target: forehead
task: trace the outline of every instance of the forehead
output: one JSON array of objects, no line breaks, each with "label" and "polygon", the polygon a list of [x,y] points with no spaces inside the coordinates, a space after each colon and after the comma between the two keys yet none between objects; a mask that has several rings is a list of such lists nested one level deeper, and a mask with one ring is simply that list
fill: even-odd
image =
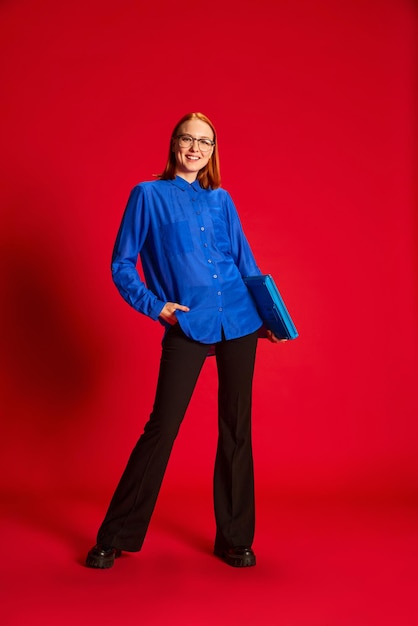
[{"label": "forehead", "polygon": [[205,137],[213,139],[213,132],[210,126],[205,122],[201,120],[197,119],[193,119],[185,122],[179,127],[178,134],[190,134],[196,137]]}]

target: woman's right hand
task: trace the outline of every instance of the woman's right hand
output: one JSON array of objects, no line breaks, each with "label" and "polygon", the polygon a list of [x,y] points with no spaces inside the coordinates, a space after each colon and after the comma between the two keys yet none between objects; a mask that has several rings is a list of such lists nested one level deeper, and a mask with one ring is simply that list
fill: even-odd
[{"label": "woman's right hand", "polygon": [[175,303],[171,302],[167,302],[164,306],[162,310],[159,315],[163,320],[171,325],[175,325],[178,321],[176,315],[176,310],[187,312],[190,310],[189,307]]}]

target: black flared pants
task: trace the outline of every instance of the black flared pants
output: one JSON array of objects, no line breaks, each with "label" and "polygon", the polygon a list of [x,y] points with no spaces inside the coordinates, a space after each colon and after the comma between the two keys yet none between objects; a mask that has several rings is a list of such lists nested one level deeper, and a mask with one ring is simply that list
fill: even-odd
[{"label": "black flared pants", "polygon": [[[141,549],[160,488],[174,442],[208,352],[208,346],[189,339],[177,324],[170,328],[164,339],[156,395],[153,410],[141,436],[134,449],[110,503],[107,513],[98,533],[97,542],[127,551],[137,551]],[[254,534],[254,485],[251,434],[251,412],[252,384],[258,332],[256,332],[237,339],[223,340],[215,345],[215,351],[218,373],[218,443],[214,474],[214,504],[216,524],[215,544],[217,548],[240,546],[251,546]]]}]

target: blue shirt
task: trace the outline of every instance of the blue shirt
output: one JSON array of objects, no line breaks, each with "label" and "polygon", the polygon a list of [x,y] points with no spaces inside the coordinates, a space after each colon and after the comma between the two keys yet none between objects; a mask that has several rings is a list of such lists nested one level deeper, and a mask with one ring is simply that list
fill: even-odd
[{"label": "blue shirt", "polygon": [[[172,180],[159,180],[138,184],[131,192],[116,240],[112,260],[113,279],[122,297],[136,310],[156,320],[166,302],[174,302],[190,307],[188,312],[176,311],[176,316],[183,331],[189,337],[207,345],[221,341],[223,329],[225,339],[234,339],[255,331],[261,327],[262,322],[242,277],[261,273],[244,234],[236,209],[228,192],[221,188],[205,190],[197,180],[191,184],[180,176]],[[138,255],[140,255],[145,283],[141,279],[137,270]]]}]

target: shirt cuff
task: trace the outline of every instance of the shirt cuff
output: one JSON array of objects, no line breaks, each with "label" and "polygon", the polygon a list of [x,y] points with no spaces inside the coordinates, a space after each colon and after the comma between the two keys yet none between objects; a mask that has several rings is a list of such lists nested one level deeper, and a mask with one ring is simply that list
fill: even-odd
[{"label": "shirt cuff", "polygon": [[151,308],[151,312],[149,313],[149,317],[155,321],[158,320],[160,314],[166,303],[160,300],[156,299],[156,301],[155,302]]}]

